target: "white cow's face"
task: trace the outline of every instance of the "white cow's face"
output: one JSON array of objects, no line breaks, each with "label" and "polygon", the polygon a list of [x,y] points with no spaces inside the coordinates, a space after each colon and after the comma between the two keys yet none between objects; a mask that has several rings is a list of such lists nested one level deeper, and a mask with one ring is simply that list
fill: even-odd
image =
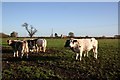
[{"label": "white cow's face", "polygon": [[74,45],[73,40],[70,40],[70,47],[74,47]]},{"label": "white cow's face", "polygon": [[77,43],[77,40],[70,40],[70,45],[71,49],[72,47],[76,47]]}]

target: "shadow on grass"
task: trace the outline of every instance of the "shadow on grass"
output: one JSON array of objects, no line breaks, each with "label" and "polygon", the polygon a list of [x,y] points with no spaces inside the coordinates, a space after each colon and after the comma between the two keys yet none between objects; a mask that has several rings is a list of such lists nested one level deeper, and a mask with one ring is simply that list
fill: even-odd
[{"label": "shadow on grass", "polygon": [[4,61],[16,62],[19,61],[53,61],[60,60],[60,57],[54,56],[49,56],[35,55],[30,55],[29,58],[26,58],[26,56],[22,57],[24,58],[10,56],[8,57],[4,57],[3,56],[2,61]]},{"label": "shadow on grass", "polygon": [[8,61],[12,62],[21,61],[54,61],[59,60],[62,58],[60,56],[56,56],[53,54],[59,53],[59,51],[55,49],[47,49],[45,53],[41,52],[42,53],[31,53],[29,54],[29,58],[26,58],[26,54],[25,53],[22,59],[20,57],[22,55],[18,55],[20,56],[18,57],[13,57],[13,50],[9,47],[3,47],[2,52],[3,53],[2,56],[2,61]]},{"label": "shadow on grass", "polygon": [[13,53],[13,52],[12,48],[8,47],[2,47],[2,53]]}]

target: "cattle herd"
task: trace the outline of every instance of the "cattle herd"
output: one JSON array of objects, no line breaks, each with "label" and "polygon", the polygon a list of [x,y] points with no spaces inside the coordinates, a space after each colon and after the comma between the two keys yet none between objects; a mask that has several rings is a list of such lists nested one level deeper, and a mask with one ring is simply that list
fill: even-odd
[{"label": "cattle herd", "polygon": [[[28,58],[29,53],[33,52],[35,53],[44,52],[46,51],[47,41],[46,39],[31,39],[27,40],[23,39],[25,40],[7,40],[8,44],[8,45],[12,47],[14,53],[14,57],[19,57],[19,55],[21,55],[21,59],[25,53],[27,58]],[[80,59],[79,60],[81,61],[83,53],[84,51],[84,56],[86,56],[86,54],[88,58],[88,53],[90,50],[93,50],[94,56],[97,60],[97,52],[98,46],[98,42],[95,38],[83,39],[77,39],[71,38],[68,40],[66,40],[64,47],[68,47],[73,51],[76,53],[76,60],[78,60],[78,56],[80,56]]]},{"label": "cattle herd", "polygon": [[14,57],[15,57],[17,56],[18,58],[18,54],[21,54],[21,59],[25,53],[27,58],[28,58],[28,54],[31,52],[37,52],[37,53],[42,51],[45,52],[46,51],[47,41],[44,39],[31,39],[29,40],[7,40],[7,41],[10,47],[11,45],[12,48],[14,53]]}]

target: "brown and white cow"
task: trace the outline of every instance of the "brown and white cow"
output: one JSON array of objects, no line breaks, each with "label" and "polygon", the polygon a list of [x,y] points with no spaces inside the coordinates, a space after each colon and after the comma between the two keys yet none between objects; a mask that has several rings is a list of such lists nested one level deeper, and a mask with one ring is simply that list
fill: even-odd
[{"label": "brown and white cow", "polygon": [[28,43],[29,52],[36,52],[37,48],[36,41],[39,39],[30,39],[25,41],[29,42]]},{"label": "brown and white cow", "polygon": [[28,56],[29,50],[27,41],[15,40],[7,40],[7,41],[10,47],[11,45],[12,48],[14,53],[14,57],[17,56],[18,58],[18,53],[22,54],[21,55],[21,59],[23,56],[25,52],[27,56],[28,59]]}]

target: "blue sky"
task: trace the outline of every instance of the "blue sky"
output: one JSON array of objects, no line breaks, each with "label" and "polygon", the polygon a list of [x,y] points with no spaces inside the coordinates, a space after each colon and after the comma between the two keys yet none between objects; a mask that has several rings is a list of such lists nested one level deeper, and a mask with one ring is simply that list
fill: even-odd
[{"label": "blue sky", "polygon": [[14,31],[18,32],[18,35],[21,36],[28,36],[28,34],[25,29],[21,26],[24,22],[26,22],[36,28],[38,31],[35,36],[50,36],[50,35],[52,31],[52,27],[54,33],[58,33],[58,35],[65,34],[63,35],[68,35],[69,32],[74,32],[75,36],[104,36],[113,36],[117,34],[118,34],[118,3],[116,2],[3,2],[2,5],[2,32],[9,34]]}]

